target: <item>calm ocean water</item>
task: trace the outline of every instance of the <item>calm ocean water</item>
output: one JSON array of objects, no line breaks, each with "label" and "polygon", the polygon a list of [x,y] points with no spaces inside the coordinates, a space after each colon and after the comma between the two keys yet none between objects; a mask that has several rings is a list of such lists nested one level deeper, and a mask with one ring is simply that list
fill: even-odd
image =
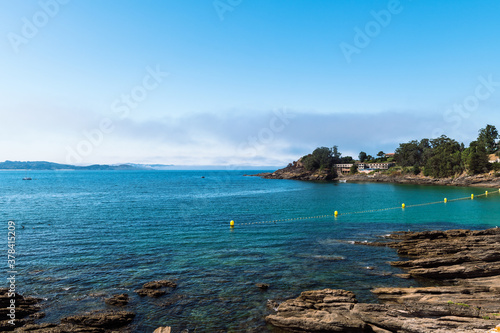
[{"label": "calm ocean water", "polygon": [[[62,317],[93,309],[105,309],[104,298],[117,293],[127,293],[133,298],[127,308],[137,313],[133,326],[133,332],[152,332],[157,326],[172,326],[176,330],[186,329],[199,332],[264,332],[268,330],[263,319],[271,311],[265,307],[268,299],[280,301],[297,295],[303,290],[325,288],[344,288],[356,293],[359,301],[370,302],[376,301],[368,290],[380,286],[417,286],[419,282],[399,279],[389,274],[402,272],[385,262],[399,258],[391,249],[351,245],[352,240],[373,240],[392,231],[461,228],[486,228],[500,225],[500,195],[436,205],[319,219],[291,221],[272,224],[238,225],[244,223],[287,218],[348,212],[436,201],[483,193],[485,189],[384,184],[322,183],[285,180],[267,180],[256,177],[242,177],[247,171],[49,171],[30,172],[33,181],[23,181],[26,172],[3,170],[0,174],[0,215],[5,236],[0,238],[2,248],[6,249],[7,221],[14,220],[17,226],[18,275],[17,286],[20,292],[45,298],[47,316],[42,322],[54,322]],[[133,291],[146,282],[157,279],[177,279],[178,289],[158,299],[139,298]],[[263,293],[254,285],[261,282],[271,284],[269,290]],[[229,220],[235,220],[237,226],[230,231]]]}]

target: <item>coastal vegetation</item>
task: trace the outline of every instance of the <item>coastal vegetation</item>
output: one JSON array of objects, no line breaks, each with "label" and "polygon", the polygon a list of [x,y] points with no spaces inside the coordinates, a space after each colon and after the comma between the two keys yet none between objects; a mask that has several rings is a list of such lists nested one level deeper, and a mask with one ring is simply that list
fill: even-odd
[{"label": "coastal vegetation", "polygon": [[[336,164],[376,163],[395,162],[395,166],[388,170],[388,172],[398,171],[407,174],[422,175],[437,178],[451,177],[463,174],[474,175],[486,173],[492,170],[500,172],[500,163],[491,160],[491,156],[499,156],[499,133],[495,126],[489,125],[479,130],[477,139],[471,142],[468,147],[445,135],[432,139],[424,138],[420,140],[413,140],[406,143],[400,143],[394,154],[386,154],[381,150],[374,157],[363,151],[359,153],[357,162],[350,156],[343,157],[337,146],[316,148],[312,153],[302,157],[301,161],[305,169],[311,172],[319,170],[325,170],[331,172],[336,177]],[[357,172],[357,167],[352,167],[349,172],[353,174]]]}]

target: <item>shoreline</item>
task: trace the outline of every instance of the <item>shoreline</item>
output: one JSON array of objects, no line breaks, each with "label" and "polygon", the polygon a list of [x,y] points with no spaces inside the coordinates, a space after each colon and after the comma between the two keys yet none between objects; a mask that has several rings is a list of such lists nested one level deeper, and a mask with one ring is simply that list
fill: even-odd
[{"label": "shoreline", "polygon": [[496,177],[491,174],[483,174],[471,176],[466,175],[462,175],[458,177],[442,178],[437,178],[427,177],[420,175],[385,174],[381,173],[370,174],[341,175],[337,178],[332,178],[329,174],[322,172],[303,172],[285,171],[281,169],[274,172],[269,172],[254,174],[245,176],[251,176],[260,177],[266,179],[283,179],[307,181],[321,181],[334,182],[343,181],[357,183],[369,182],[376,183],[387,183],[402,184],[425,185],[454,186],[492,188],[500,188],[500,177]]},{"label": "shoreline", "polygon": [[[500,227],[482,230],[469,230],[459,229],[443,231],[395,232],[374,242],[356,242],[356,246],[370,246],[387,247],[396,250],[402,261],[389,262],[391,266],[399,267],[407,272],[397,277],[405,279],[430,279],[441,286],[429,287],[382,287],[371,290],[378,297],[379,303],[359,303],[351,291],[330,289],[303,291],[299,297],[272,306],[274,313],[265,318],[267,323],[288,332],[334,332],[387,333],[396,331],[402,333],[460,333],[465,332],[484,333],[500,325],[500,267]],[[129,295],[124,294],[105,299],[106,303],[113,306],[113,310],[84,313],[64,318],[58,323],[36,324],[37,319],[43,318],[45,309],[42,300],[15,294],[25,319],[18,318],[20,325],[14,330],[21,332],[100,332],[130,332],[134,324],[135,313],[124,309],[129,301]],[[143,284],[143,288],[133,291],[141,297],[158,297],[177,287],[175,282],[167,280],[157,280]],[[1,306],[6,307],[7,295],[2,289]],[[1,329],[8,330],[13,327],[4,322]]]},{"label": "shoreline", "polygon": [[409,333],[459,333],[468,332],[475,333],[496,332],[500,331],[500,305],[498,301],[500,297],[500,228],[496,228],[476,231],[461,230],[411,232],[397,232],[390,235],[385,241],[369,243],[358,242],[358,246],[383,246],[392,248],[407,260],[391,262],[391,265],[403,268],[407,273],[399,276],[403,278],[424,278],[447,284],[445,286],[431,287],[399,288],[385,287],[372,290],[379,300],[378,304],[357,303],[355,294],[347,290],[329,289],[305,291],[297,298],[288,300],[280,304],[275,313],[266,317],[268,323],[287,332],[331,332],[388,333],[392,332]]}]

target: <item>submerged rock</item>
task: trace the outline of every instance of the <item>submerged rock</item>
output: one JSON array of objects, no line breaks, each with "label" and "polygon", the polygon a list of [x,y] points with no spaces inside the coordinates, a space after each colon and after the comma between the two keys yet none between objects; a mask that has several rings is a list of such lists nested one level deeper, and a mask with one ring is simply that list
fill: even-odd
[{"label": "submerged rock", "polygon": [[166,294],[166,291],[161,289],[164,288],[176,288],[177,284],[173,281],[167,280],[156,280],[158,281],[153,281],[145,283],[141,289],[138,289],[134,291],[140,296],[145,296],[157,298]]},{"label": "submerged rock", "polygon": [[105,298],[105,303],[110,305],[121,306],[125,306],[128,304],[129,300],[129,295],[125,294],[118,294],[120,295],[115,295],[110,298],[106,299]]},{"label": "submerged rock", "polygon": [[261,283],[257,283],[255,284],[256,286],[257,287],[264,291],[268,289],[270,285],[269,284]]},{"label": "submerged rock", "polygon": [[158,280],[156,281],[152,281],[144,284],[143,287],[143,288],[148,289],[159,289],[165,287],[176,288],[177,286],[178,285],[174,282],[169,280]]},{"label": "submerged rock", "polygon": [[138,295],[142,297],[146,296],[156,298],[162,296],[166,294],[166,291],[162,290],[151,289],[141,288],[143,289],[138,289],[134,291],[138,294]]},{"label": "submerged rock", "polygon": [[75,325],[90,327],[105,328],[118,328],[127,325],[132,322],[135,316],[134,312],[126,311],[107,311],[103,312],[96,312],[79,315],[72,316],[61,319],[61,323],[69,323]]}]

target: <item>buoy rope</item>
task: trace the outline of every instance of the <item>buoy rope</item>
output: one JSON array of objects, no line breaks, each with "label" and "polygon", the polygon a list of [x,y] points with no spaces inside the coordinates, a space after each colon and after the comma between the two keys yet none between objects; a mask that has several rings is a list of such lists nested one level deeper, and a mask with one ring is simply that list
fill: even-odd
[{"label": "buoy rope", "polygon": [[[403,204],[403,206],[384,208],[350,212],[338,213],[313,216],[285,218],[281,219],[271,220],[256,222],[239,223],[236,225],[247,225],[262,224],[292,221],[325,218],[333,217],[338,218],[339,216],[348,215],[359,214],[377,212],[393,210],[398,209],[402,209],[420,207],[430,205],[440,204],[450,202],[465,200],[473,200],[474,198],[492,195],[496,194],[500,194],[500,190],[497,191],[489,192],[487,191],[481,194],[472,194],[471,196],[452,199],[447,199],[426,203],[407,205]],[[235,226],[232,220],[231,227]]]}]

